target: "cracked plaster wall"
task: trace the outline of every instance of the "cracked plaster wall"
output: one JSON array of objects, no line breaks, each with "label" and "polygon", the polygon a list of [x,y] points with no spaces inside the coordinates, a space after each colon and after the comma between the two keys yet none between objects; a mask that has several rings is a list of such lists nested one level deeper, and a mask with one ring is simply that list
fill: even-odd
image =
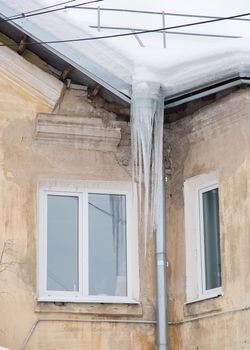
[{"label": "cracked plaster wall", "polygon": [[[165,149],[167,182],[168,222],[169,300],[169,321],[180,320],[184,321],[190,318],[209,315],[214,312],[223,311],[244,306],[250,304],[249,288],[250,284],[250,191],[250,183],[249,179],[250,169],[250,100],[249,89],[240,89],[179,121],[168,125],[165,131]],[[186,300],[185,245],[183,184],[187,178],[217,170],[219,177],[219,195],[220,217],[222,284],[224,295],[216,298],[185,305]],[[236,312],[177,325],[171,325],[169,334],[170,350],[204,350],[225,349],[230,350],[249,349],[250,339],[249,332],[250,310]]]},{"label": "cracked plaster wall", "polygon": [[[153,247],[146,257],[140,252],[140,271],[142,276],[140,297],[141,305],[85,305],[79,304],[57,305],[53,303],[40,303],[36,301],[37,291],[37,240],[38,236],[37,219],[37,186],[39,179],[82,180],[86,179],[97,180],[131,181],[129,126],[126,122],[120,122],[122,138],[115,152],[81,148],[77,143],[40,142],[34,138],[37,113],[44,113],[54,115],[62,114],[92,118],[102,118],[104,126],[109,127],[115,119],[115,115],[88,100],[86,91],[67,90],[55,108],[20,90],[10,81],[0,76],[0,185],[1,190],[0,203],[0,246],[7,240],[11,240],[12,244],[11,248],[4,256],[5,261],[14,263],[0,275],[0,344],[14,350],[18,350],[29,330],[38,317],[75,317],[84,319],[95,318],[105,318],[155,320],[154,291],[152,284],[154,278]],[[125,350],[155,350],[155,325],[113,324],[96,324],[65,322],[45,322],[39,324],[26,347],[27,350],[44,349],[89,349],[107,350],[111,348]]]}]

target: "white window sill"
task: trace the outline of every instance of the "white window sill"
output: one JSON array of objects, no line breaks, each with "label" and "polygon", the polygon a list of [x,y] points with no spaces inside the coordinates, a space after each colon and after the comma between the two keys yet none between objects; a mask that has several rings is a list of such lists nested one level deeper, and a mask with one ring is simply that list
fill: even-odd
[{"label": "white window sill", "polygon": [[210,299],[219,297],[224,295],[223,291],[222,289],[218,290],[218,288],[216,292],[211,292],[211,293],[206,295],[202,295],[198,298],[193,300],[190,300],[184,303],[184,305],[187,305],[203,301],[208,300]]},{"label": "white window sill", "polygon": [[115,297],[97,298],[91,297],[83,299],[77,298],[70,298],[64,297],[66,298],[60,297],[51,297],[53,296],[48,297],[44,296],[46,297],[38,297],[37,300],[39,302],[63,303],[86,303],[91,304],[89,303],[98,304],[140,304],[140,302],[136,300],[125,297]]}]

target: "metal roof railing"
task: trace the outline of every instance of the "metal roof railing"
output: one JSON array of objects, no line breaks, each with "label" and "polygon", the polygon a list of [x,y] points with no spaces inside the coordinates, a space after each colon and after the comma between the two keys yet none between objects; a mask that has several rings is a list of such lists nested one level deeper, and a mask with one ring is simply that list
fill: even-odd
[{"label": "metal roof railing", "polygon": [[[161,24],[162,28],[166,28],[167,19],[170,17],[175,17],[190,18],[208,20],[212,20],[221,19],[222,17],[203,15],[190,14],[176,13],[165,12],[136,10],[124,9],[102,7],[98,6],[99,7],[83,7],[79,6],[75,7],[71,6],[66,6],[66,8],[74,9],[91,10],[96,11],[96,25],[90,25],[90,29],[91,28],[97,29],[99,33],[102,29],[107,30],[115,30],[132,32],[139,45],[143,47],[145,46],[137,33],[148,29],[144,28],[138,28],[122,26],[109,26],[101,24],[101,16],[102,12],[108,12],[131,13],[149,15],[155,15],[161,17]],[[233,35],[229,35],[206,33],[188,32],[184,32],[165,30],[160,30],[156,32],[162,35],[163,48],[166,48],[166,35],[177,35],[194,36],[215,38],[230,39],[235,38],[239,38],[242,36]],[[235,21],[250,22],[250,18],[232,18],[226,20]]]}]

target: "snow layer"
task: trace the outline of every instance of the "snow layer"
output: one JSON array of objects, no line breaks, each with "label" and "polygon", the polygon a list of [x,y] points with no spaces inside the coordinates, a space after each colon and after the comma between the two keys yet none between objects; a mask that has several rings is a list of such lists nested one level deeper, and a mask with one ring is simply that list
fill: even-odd
[{"label": "snow layer", "polygon": [[165,52],[153,51],[144,54],[143,59],[140,54],[137,54],[134,63],[133,81],[136,82],[144,81],[159,82],[165,91],[165,96],[172,96],[181,92],[200,86],[220,81],[237,75],[244,77],[250,75],[250,41],[247,37],[246,39],[234,39],[229,42],[223,44],[215,44],[203,47],[201,45],[198,52],[190,47],[183,46],[183,48]]},{"label": "snow layer", "polygon": [[[51,44],[50,46],[68,56],[79,66],[83,66],[91,73],[105,81],[119,91],[129,94],[129,90],[126,86],[145,81],[158,83],[162,86],[165,97],[170,97],[192,89],[238,75],[243,76],[250,75],[250,38],[241,39],[195,40],[179,40],[168,38],[167,43],[167,49],[152,49],[139,47],[133,36],[121,38],[59,44]],[[45,15],[15,21],[21,26],[27,25],[31,32],[35,25],[39,30],[36,34],[40,40],[58,40],[74,38],[81,38],[105,35],[103,31],[99,33],[76,19],[68,10]],[[6,0],[1,0],[0,11],[5,8],[11,8],[14,14],[31,10],[30,0],[14,0],[10,2]],[[38,8],[44,6],[44,0],[34,0],[31,8]],[[143,34],[139,37],[143,40]]]}]

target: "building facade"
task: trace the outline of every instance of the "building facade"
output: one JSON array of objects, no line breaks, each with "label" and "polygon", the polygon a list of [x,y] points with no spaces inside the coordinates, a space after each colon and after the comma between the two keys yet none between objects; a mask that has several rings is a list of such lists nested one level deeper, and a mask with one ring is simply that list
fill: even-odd
[{"label": "building facade", "polygon": [[142,244],[142,234],[137,228],[137,208],[133,207],[133,191],[131,179],[130,140],[130,130],[127,122],[117,120],[115,113],[105,110],[102,106],[102,99],[94,103],[89,97],[89,92],[85,86],[73,86],[68,89],[60,81],[5,47],[5,56],[2,50],[1,91],[1,266],[0,289],[1,329],[0,344],[11,349],[83,349],[108,349],[112,348],[129,349],[153,349],[155,344],[154,259],[152,238],[150,251],[144,257],[144,249],[139,249]]},{"label": "building facade", "polygon": [[[2,47],[0,65],[0,152],[1,156],[0,175],[1,186],[0,207],[0,345],[13,350],[36,349],[88,349],[155,350],[157,346],[157,316],[155,242],[153,232],[149,233],[146,247],[143,220],[139,213],[135,186],[132,182],[131,139],[129,106],[118,99],[123,92],[94,80],[93,75],[85,76],[73,75],[66,79],[72,67],[68,66],[60,72],[29,50],[23,51],[21,56],[11,49]],[[168,296],[168,349],[173,350],[248,349],[250,342],[248,328],[249,318],[248,273],[249,249],[249,138],[250,134],[249,115],[249,90],[242,86],[235,88],[225,89],[225,93],[207,96],[177,107],[174,111],[166,108],[164,132],[164,164],[166,179],[166,230],[168,261]],[[52,59],[56,66],[62,64],[59,55]],[[14,43],[2,35],[1,42]],[[20,44],[13,49],[20,50]]]},{"label": "building facade", "polygon": [[[167,126],[165,134],[165,141],[169,159],[167,163],[168,182],[167,187],[168,216],[169,304],[169,335],[170,349],[249,349],[248,321],[249,317],[249,295],[248,291],[249,275],[249,221],[248,217],[249,199],[249,90],[242,88],[226,95],[182,119]],[[211,193],[216,187],[218,192],[218,218],[217,243],[215,237],[206,238],[205,231],[204,193]],[[217,231],[208,228],[209,233]],[[210,275],[214,281],[208,281]],[[210,210],[214,206],[210,202]],[[214,262],[218,266],[211,266]]]}]

